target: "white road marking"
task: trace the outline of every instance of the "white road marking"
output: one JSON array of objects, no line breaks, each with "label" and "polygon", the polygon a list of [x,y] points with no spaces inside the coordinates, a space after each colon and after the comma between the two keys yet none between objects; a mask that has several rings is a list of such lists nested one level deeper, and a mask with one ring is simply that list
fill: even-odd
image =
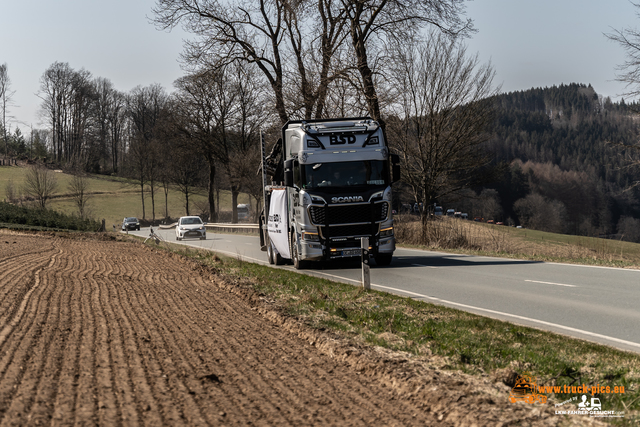
[{"label": "white road marking", "polygon": [[[545,321],[493,310],[468,305],[454,302],[409,291],[396,288],[379,285],[372,283],[371,286],[380,289],[388,290],[397,293],[410,295],[414,297],[425,299],[470,310],[475,310],[487,313],[530,322],[571,332],[585,335],[590,337],[602,339],[640,349],[640,343],[628,341],[592,332],[566,326]],[[362,281],[321,272],[315,272],[323,275],[359,284]]]},{"label": "white road marking", "polygon": [[435,269],[439,267],[425,265],[417,264],[411,264],[414,266],[422,267],[426,267]]},{"label": "white road marking", "polygon": [[588,331],[578,329],[545,321],[493,310],[463,304],[432,297],[394,288],[371,284],[372,287],[391,290],[395,292],[399,292],[409,294],[418,297],[438,302],[443,304],[447,304],[467,309],[474,310],[507,317],[539,324],[564,330],[575,333],[583,334],[587,336],[608,340],[617,343],[633,347],[640,349],[640,343],[637,343],[616,338]]},{"label": "white road marking", "polygon": [[525,282],[529,282],[536,283],[554,285],[558,286],[571,287],[578,287],[575,285],[565,284],[549,282],[540,281],[532,280],[525,280]]}]

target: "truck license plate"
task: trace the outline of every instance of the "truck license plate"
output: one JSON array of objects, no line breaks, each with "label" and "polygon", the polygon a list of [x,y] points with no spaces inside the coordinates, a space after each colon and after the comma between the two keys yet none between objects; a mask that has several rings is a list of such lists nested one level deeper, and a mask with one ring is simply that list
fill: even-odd
[{"label": "truck license plate", "polygon": [[342,251],[342,256],[360,256],[361,254],[361,249],[353,249],[351,250],[346,250]]}]

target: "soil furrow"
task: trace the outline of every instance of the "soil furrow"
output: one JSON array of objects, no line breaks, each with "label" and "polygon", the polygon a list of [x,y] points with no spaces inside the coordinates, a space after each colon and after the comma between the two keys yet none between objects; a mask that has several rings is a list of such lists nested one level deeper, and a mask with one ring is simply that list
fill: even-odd
[{"label": "soil furrow", "polygon": [[22,300],[16,302],[18,307],[13,318],[5,325],[0,334],[0,343],[8,342],[8,346],[0,345],[3,351],[3,358],[0,364],[1,381],[5,386],[0,391],[0,414],[5,414],[5,419],[16,419],[24,421],[35,399],[39,382],[43,379],[44,368],[50,349],[50,338],[47,324],[51,306],[59,290],[47,285],[47,273],[61,252],[58,252],[48,263],[47,267],[41,268],[34,272],[32,284]]},{"label": "soil furrow", "polygon": [[304,426],[433,425],[440,414],[444,425],[463,425],[480,418],[479,426],[521,422],[528,425],[554,425],[549,411],[535,406],[510,405],[491,385],[483,385],[482,392],[470,393],[467,385],[461,386],[420,375],[431,391],[436,381],[441,394],[409,392],[416,389],[416,382],[405,383],[371,349],[309,329],[301,321],[281,315],[242,284],[230,283],[181,256],[158,251],[138,243],[118,241],[109,233],[101,235],[76,234],[67,236],[10,235],[4,244],[0,235],[0,257],[5,255],[0,273],[0,316],[7,320],[0,324],[0,425],[147,425]]},{"label": "soil furrow", "polygon": [[72,281],[73,287],[77,288],[80,296],[80,308],[78,320],[81,324],[81,339],[78,357],[78,383],[76,391],[75,423],[83,425],[97,424],[97,411],[98,403],[96,393],[96,380],[95,363],[96,347],[95,316],[91,293],[94,291],[88,282],[87,275],[94,268],[89,259],[91,255],[83,245],[74,245],[70,247],[69,255],[73,257],[74,270],[78,274]]},{"label": "soil furrow", "polygon": [[60,312],[62,321],[60,326],[64,339],[60,344],[62,348],[63,356],[60,377],[57,384],[52,423],[54,425],[67,425],[74,424],[76,420],[76,410],[78,399],[78,393],[79,381],[87,379],[80,376],[80,356],[83,331],[82,318],[82,289],[78,287],[76,278],[78,274],[74,260],[76,254],[71,249],[69,242],[61,242],[65,252],[56,269],[50,273],[49,277],[53,285],[64,286],[65,294],[61,301]]},{"label": "soil furrow", "polygon": [[27,295],[32,287],[36,282],[35,273],[43,268],[50,263],[51,258],[56,252],[52,251],[23,258],[15,259],[13,264],[6,264],[0,268],[0,332],[3,328],[1,326],[11,324]]},{"label": "soil furrow", "polygon": [[[159,337],[161,346],[154,346],[163,349],[163,354],[154,354],[150,346],[146,346],[150,356],[144,359],[153,366],[149,366],[149,370],[165,370],[172,390],[176,389],[177,395],[182,395],[181,399],[183,416],[188,424],[205,424],[204,417],[193,397],[195,391],[185,383],[193,367],[183,365],[180,353],[185,349],[175,345],[171,342],[180,334],[180,326],[169,320],[174,308],[169,305],[155,307],[149,305],[149,299],[156,300],[155,296],[169,290],[162,286],[162,283],[156,283],[155,292],[146,293],[142,287],[138,287],[138,282],[133,282],[130,300],[133,305],[150,308],[150,310],[140,310],[134,313],[138,320],[135,324],[138,328],[138,334],[143,342],[150,342],[149,337]],[[140,277],[145,277],[145,273],[149,275],[152,273],[141,268]],[[161,333],[161,329],[170,330],[171,334]],[[189,345],[185,343],[185,347]]]},{"label": "soil furrow", "polygon": [[120,279],[117,279],[105,284],[102,301],[102,305],[106,315],[106,319],[109,329],[109,344],[108,351],[112,362],[109,368],[112,372],[111,375],[114,386],[116,404],[122,420],[125,424],[138,425],[140,422],[138,408],[135,397],[133,382],[129,374],[129,363],[124,349],[125,345],[125,337],[124,328],[129,326],[123,318],[121,306],[119,301],[120,295],[116,289],[126,286],[126,282]]},{"label": "soil furrow", "polygon": [[98,419],[100,425],[117,425],[122,415],[119,410],[116,397],[115,384],[112,373],[113,360],[111,356],[110,347],[110,324],[107,317],[103,303],[107,284],[103,283],[103,278],[109,274],[110,266],[97,256],[97,254],[93,254],[93,261],[96,263],[97,267],[91,276],[91,284],[94,291],[92,294],[92,305],[94,308],[96,316],[96,345],[97,349],[96,358],[96,376],[98,408]]},{"label": "soil furrow", "polygon": [[[199,293],[204,297],[194,300],[188,299],[184,302],[191,306],[184,308],[182,313],[192,313],[187,317],[188,321],[184,322],[185,330],[182,336],[188,336],[193,333],[197,333],[202,336],[196,342],[204,344],[205,348],[228,347],[233,350],[226,353],[216,354],[217,366],[222,360],[226,364],[232,364],[231,369],[223,365],[219,367],[223,372],[228,370],[243,373],[243,382],[257,390],[262,388],[250,383],[261,380],[247,371],[245,361],[246,355],[257,351],[264,350],[264,336],[257,342],[249,342],[239,340],[245,329],[258,329],[264,326],[264,322],[252,324],[252,312],[239,312],[224,301],[219,299],[215,300],[214,286],[204,283],[197,283]],[[217,344],[201,328],[197,327],[198,323],[192,318],[199,313],[205,313],[207,307],[216,307],[218,312],[225,311],[243,319],[242,326],[238,326],[235,322],[231,323],[218,321],[218,316],[209,312],[206,316],[211,318],[210,322],[215,325],[213,335],[220,340]],[[266,387],[265,394],[260,400],[269,403],[274,393],[280,393],[275,389],[269,390],[269,386],[263,382],[262,387]],[[188,331],[185,327],[194,324],[194,328]],[[191,364],[198,365],[197,359]],[[191,356],[199,357],[195,353]],[[205,298],[212,295],[214,298]],[[202,306],[208,302],[208,306]],[[268,410],[264,406],[262,410]]]},{"label": "soil furrow", "polygon": [[[37,318],[34,322],[35,327],[24,333],[38,338],[30,350],[29,370],[27,370],[33,377],[36,389],[33,404],[29,409],[24,411],[25,418],[34,425],[50,423],[52,414],[51,409],[55,396],[56,389],[51,387],[51,384],[56,384],[60,378],[62,360],[64,356],[61,343],[65,340],[62,332],[61,321],[64,317],[60,309],[64,296],[68,292],[67,287],[51,286],[49,271],[41,277],[42,294],[36,307]],[[22,384],[27,382],[23,379]]]},{"label": "soil furrow", "polygon": [[159,425],[163,423],[162,413],[154,396],[149,374],[145,369],[145,361],[138,342],[140,338],[136,330],[137,324],[135,313],[146,308],[131,305],[129,300],[133,297],[131,290],[137,274],[136,269],[131,268],[130,264],[126,264],[122,266],[125,279],[121,286],[116,286],[113,301],[118,321],[120,325],[127,371],[120,373],[126,374],[133,393],[131,401],[135,404],[137,415],[146,423]]}]

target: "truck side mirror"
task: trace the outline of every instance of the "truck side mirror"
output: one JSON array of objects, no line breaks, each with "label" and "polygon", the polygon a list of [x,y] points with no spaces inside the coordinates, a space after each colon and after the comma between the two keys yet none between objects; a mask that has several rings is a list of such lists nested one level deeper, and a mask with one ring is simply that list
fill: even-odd
[{"label": "truck side mirror", "polygon": [[390,157],[391,157],[392,169],[392,182],[398,182],[401,178],[401,171],[399,163],[400,159],[398,155],[396,154],[391,154]]},{"label": "truck side mirror", "polygon": [[287,187],[293,187],[294,185],[294,169],[296,160],[294,159],[289,159],[284,162],[284,185]]}]

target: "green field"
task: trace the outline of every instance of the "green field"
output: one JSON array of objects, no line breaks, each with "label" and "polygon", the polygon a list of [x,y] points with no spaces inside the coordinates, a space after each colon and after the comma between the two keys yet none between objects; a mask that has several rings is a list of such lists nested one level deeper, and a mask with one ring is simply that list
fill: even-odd
[{"label": "green field", "polygon": [[[124,217],[133,216],[143,219],[140,187],[135,182],[121,178],[95,175],[89,177],[89,192],[88,211],[90,217],[99,221],[104,219],[108,231],[113,230],[114,223],[118,227]],[[48,208],[68,214],[77,214],[77,209],[69,195],[68,188],[73,175],[63,173],[56,173],[58,191],[48,205]],[[12,166],[0,166],[0,200],[5,200],[7,196],[7,184],[11,181],[16,192],[24,195],[23,189],[27,168]],[[185,203],[183,194],[173,187],[168,193],[168,213],[171,218],[175,218],[186,215]],[[201,213],[199,207],[206,206],[206,192],[203,188],[200,193],[190,196],[190,214],[196,215]],[[157,188],[155,202],[155,219],[165,218],[165,200],[163,188]],[[220,191],[220,212],[228,212],[232,211],[231,196],[229,191]],[[145,218],[149,220],[153,219],[151,200],[147,187],[145,191]],[[249,196],[241,192],[238,203],[249,203]]]}]

